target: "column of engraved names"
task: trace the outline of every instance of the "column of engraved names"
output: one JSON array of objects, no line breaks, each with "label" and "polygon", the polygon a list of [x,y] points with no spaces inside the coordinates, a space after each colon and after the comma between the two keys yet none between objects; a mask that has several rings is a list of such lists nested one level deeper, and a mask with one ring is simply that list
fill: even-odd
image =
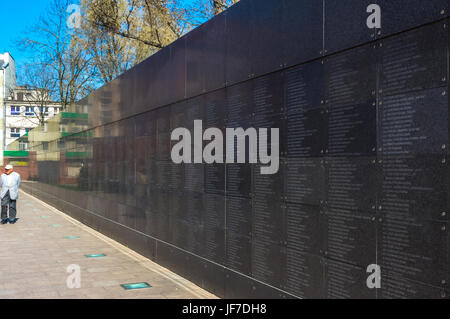
[{"label": "column of engraved names", "polygon": [[[226,250],[227,266],[231,268],[247,275],[251,275],[251,217],[252,213],[251,192],[251,168],[250,164],[232,164],[226,163]],[[226,128],[237,128],[241,127],[247,129],[251,124],[252,111],[251,100],[251,85],[248,81],[244,83],[227,88],[227,115]],[[237,159],[237,153],[235,148],[235,159]]]},{"label": "column of engraved names", "polygon": [[[284,191],[284,184],[283,179],[284,173],[282,156],[284,152],[283,145],[284,134],[283,73],[279,72],[253,80],[253,106],[254,114],[252,124],[258,130],[266,128],[268,134],[262,134],[259,130],[259,139],[267,139],[269,152],[276,143],[279,153],[270,155],[281,158],[280,168],[276,174],[270,175],[261,175],[262,165],[253,165],[253,184],[252,191],[253,207],[252,230],[252,276],[258,279],[280,288],[281,279],[285,264],[284,251],[284,240],[285,234],[283,201]],[[272,144],[271,128],[278,128],[280,139]]]},{"label": "column of engraved names", "polygon": [[320,256],[323,252],[323,219],[320,218],[321,214],[320,208],[325,199],[325,178],[324,155],[326,147],[326,132],[327,128],[326,113],[324,106],[324,67],[321,61],[296,67],[286,71],[285,80],[286,138],[285,188],[286,261],[283,288],[299,297],[310,298],[319,298],[323,296],[323,266]]}]

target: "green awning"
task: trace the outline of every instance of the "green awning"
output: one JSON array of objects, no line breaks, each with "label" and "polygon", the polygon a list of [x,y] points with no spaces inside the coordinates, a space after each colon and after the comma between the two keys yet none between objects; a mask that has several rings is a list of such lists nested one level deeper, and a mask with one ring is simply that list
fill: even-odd
[{"label": "green awning", "polygon": [[86,158],[87,156],[87,152],[66,152],[66,154],[65,154],[67,158]]},{"label": "green awning", "polygon": [[27,157],[29,156],[29,152],[25,151],[4,151],[4,157]]},{"label": "green awning", "polygon": [[62,112],[61,115],[62,119],[88,119],[88,114],[86,113],[76,113]]},{"label": "green awning", "polygon": [[89,131],[85,132],[74,133],[68,132],[62,132],[62,137],[66,137],[70,136],[75,137],[93,137],[93,131]]}]

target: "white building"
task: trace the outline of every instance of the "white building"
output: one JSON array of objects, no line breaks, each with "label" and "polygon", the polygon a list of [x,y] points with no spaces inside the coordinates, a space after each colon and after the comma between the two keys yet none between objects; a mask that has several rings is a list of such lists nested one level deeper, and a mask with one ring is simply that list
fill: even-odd
[{"label": "white building", "polygon": [[[3,165],[3,161],[4,151],[8,151],[8,145],[20,137],[25,135],[32,129],[38,126],[60,112],[61,105],[43,97],[45,91],[41,89],[31,89],[26,86],[17,86],[15,61],[9,52],[0,54],[0,156],[0,165]],[[21,150],[26,150],[28,145],[25,144],[20,146]]]},{"label": "white building", "polygon": [[0,165],[4,164],[3,163],[3,151],[5,150],[6,142],[6,102],[6,97],[10,95],[11,90],[14,90],[17,85],[16,77],[15,62],[13,58],[7,51],[6,53],[0,54],[0,126],[1,130],[0,135]]},{"label": "white building", "polygon": [[[6,106],[6,134],[5,138],[6,142],[6,150],[8,150],[8,145],[10,144],[20,137],[24,136],[32,129],[44,123],[43,128],[45,131],[45,123],[47,120],[60,113],[61,106],[60,104],[46,99],[44,100],[38,96],[42,91],[33,90],[25,86],[16,86],[16,88],[10,92],[5,104]],[[27,151],[27,146],[25,142],[24,144],[19,146],[20,150]]]}]

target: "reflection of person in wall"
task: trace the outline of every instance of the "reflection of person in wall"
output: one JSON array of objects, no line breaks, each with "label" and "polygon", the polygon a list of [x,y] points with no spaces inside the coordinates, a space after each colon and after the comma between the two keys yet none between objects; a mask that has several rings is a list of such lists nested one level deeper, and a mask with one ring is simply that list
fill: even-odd
[{"label": "reflection of person in wall", "polygon": [[[0,184],[1,190],[0,197],[1,195],[1,204],[2,208],[1,213],[1,224],[5,224],[9,222],[11,224],[15,224],[17,220],[16,215],[16,202],[18,198],[18,190],[20,186],[21,180],[20,175],[13,171],[13,166],[8,164],[5,168],[5,173],[1,175],[1,180]],[[9,219],[8,216],[8,205],[9,207]]]}]

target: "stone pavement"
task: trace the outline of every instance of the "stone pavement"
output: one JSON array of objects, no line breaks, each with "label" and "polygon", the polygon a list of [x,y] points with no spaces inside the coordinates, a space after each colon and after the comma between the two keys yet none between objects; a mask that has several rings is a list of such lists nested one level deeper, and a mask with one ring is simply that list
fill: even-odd
[{"label": "stone pavement", "polygon": [[[143,298],[153,299],[162,298],[191,299],[216,298],[216,297],[177,275],[107,237],[87,227],[52,207],[21,191],[18,203],[18,223],[14,225],[0,225],[0,299],[8,298],[19,299],[97,299],[114,298],[134,299]],[[68,289],[66,282],[71,273],[67,272],[68,265],[79,265],[81,270],[81,289]],[[152,288],[125,291],[120,284],[147,282]],[[106,254],[104,258],[86,258],[85,254]],[[70,236],[75,236],[80,238],[65,239]]]}]

